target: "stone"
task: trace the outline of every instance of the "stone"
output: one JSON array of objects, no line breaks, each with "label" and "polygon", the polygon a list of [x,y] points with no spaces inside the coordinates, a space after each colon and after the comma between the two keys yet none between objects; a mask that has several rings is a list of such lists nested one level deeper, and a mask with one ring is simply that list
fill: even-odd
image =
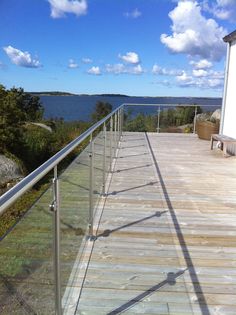
[{"label": "stone", "polygon": [[0,185],[3,186],[12,181],[17,181],[23,178],[23,175],[20,169],[20,168],[15,161],[12,160],[1,154],[0,155]]},{"label": "stone", "polygon": [[47,130],[50,132],[52,132],[52,128],[42,123],[29,122],[31,123],[28,123],[39,127]]},{"label": "stone", "polygon": [[205,112],[204,113],[198,114],[196,116],[196,121],[206,121],[210,119],[211,117],[211,113]]},{"label": "stone", "polygon": [[210,121],[215,122],[215,121],[220,120],[221,116],[221,109],[216,109],[212,114],[210,118]]}]

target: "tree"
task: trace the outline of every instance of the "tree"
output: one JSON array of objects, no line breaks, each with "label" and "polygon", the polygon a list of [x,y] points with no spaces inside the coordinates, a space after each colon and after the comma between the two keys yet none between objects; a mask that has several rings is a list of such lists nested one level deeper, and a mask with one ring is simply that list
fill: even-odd
[{"label": "tree", "polygon": [[42,119],[43,113],[43,109],[39,101],[39,98],[24,92],[24,90],[20,88],[13,88],[7,91],[4,86],[0,85],[0,152],[9,151],[14,153],[20,149],[22,142],[22,134],[24,127],[25,122],[30,121],[37,121]]},{"label": "tree", "polygon": [[107,116],[112,110],[112,105],[110,103],[101,101],[99,101],[96,103],[95,110],[92,114],[92,121],[95,122],[96,122]]},{"label": "tree", "polygon": [[13,88],[8,92],[11,94],[15,101],[15,105],[24,113],[24,120],[27,121],[37,121],[42,120],[43,116],[43,108],[40,102],[40,98],[36,96],[34,96],[29,93],[25,93],[23,89],[21,88]]},{"label": "tree", "polygon": [[21,134],[21,126],[23,122],[24,118],[24,114],[19,109],[16,105],[13,95],[2,86],[0,86],[0,152],[4,152],[6,150],[11,148],[15,143],[19,143]]}]

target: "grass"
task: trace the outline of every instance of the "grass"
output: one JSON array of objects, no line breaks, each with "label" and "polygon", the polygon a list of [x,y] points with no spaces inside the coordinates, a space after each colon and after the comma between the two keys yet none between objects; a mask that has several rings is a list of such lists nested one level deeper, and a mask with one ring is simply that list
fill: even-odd
[{"label": "grass", "polygon": [[12,205],[7,210],[1,217],[0,224],[0,241],[9,230],[23,217],[25,213],[45,191],[48,188],[49,184],[48,182],[47,184],[43,184],[39,189],[31,189],[31,190],[27,192]]}]

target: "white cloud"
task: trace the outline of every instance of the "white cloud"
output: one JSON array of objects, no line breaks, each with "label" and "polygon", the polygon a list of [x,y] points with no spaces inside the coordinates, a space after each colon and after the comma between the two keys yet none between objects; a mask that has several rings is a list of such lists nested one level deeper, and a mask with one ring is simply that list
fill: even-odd
[{"label": "white cloud", "polygon": [[200,70],[193,70],[193,75],[187,74],[188,73],[184,70],[182,75],[176,77],[176,81],[178,86],[186,88],[188,87],[192,87],[204,89],[213,89],[222,90],[224,82],[224,74],[221,72],[214,71],[210,70],[208,73],[206,70],[198,69]]},{"label": "white cloud", "polygon": [[130,74],[139,75],[144,73],[144,71],[141,65],[131,66],[125,66],[124,64],[120,64],[120,63],[118,64],[113,64],[115,65],[107,64],[106,67],[106,72],[119,75],[117,74]]},{"label": "white cloud", "polygon": [[86,64],[88,64],[93,62],[93,60],[89,58],[82,58],[82,62]]},{"label": "white cloud", "polygon": [[199,5],[197,1],[186,0],[186,1],[181,0],[178,3],[176,8],[168,14],[172,22],[172,35],[162,34],[161,37],[161,42],[168,47],[171,52],[176,53],[185,53],[191,56],[197,56],[204,59],[215,60],[220,60],[225,53],[225,45],[223,42],[222,38],[226,35],[227,31],[218,25],[214,19],[208,19],[203,16]]},{"label": "white cloud", "polygon": [[155,74],[160,75],[175,76],[180,75],[184,72],[182,70],[174,69],[168,69],[158,66],[160,65],[155,64],[152,69],[152,73]]},{"label": "white cloud", "polygon": [[78,64],[72,59],[69,59],[69,61],[68,68],[69,68],[73,69],[78,68]]},{"label": "white cloud", "polygon": [[101,75],[101,71],[99,67],[98,66],[94,66],[90,68],[87,72],[88,74],[97,75]]},{"label": "white cloud", "polygon": [[191,84],[192,84],[193,78],[191,76],[187,75],[187,74],[184,70],[183,73],[180,75],[176,77],[177,81],[181,87],[183,85],[185,86]]},{"label": "white cloud", "polygon": [[205,0],[203,8],[207,11],[211,13],[216,17],[219,19],[225,20],[229,20],[233,22],[235,22],[236,20],[236,1],[234,0],[217,0],[209,1]]},{"label": "white cloud", "polygon": [[55,18],[59,18],[64,17],[66,13],[72,13],[76,15],[77,16],[83,15],[87,13],[87,1],[85,0],[48,0],[49,4],[50,2],[51,10],[51,17]]},{"label": "white cloud", "polygon": [[224,71],[210,71],[209,74],[210,77],[211,75],[212,79],[217,79],[224,80],[224,75],[225,75]]},{"label": "white cloud", "polygon": [[206,70],[200,69],[194,69],[193,72],[193,76],[196,77],[204,77],[208,76],[208,72]]},{"label": "white cloud", "polygon": [[138,64],[140,61],[138,54],[134,52],[128,52],[124,55],[119,54],[119,58],[123,60],[124,62],[132,64]]},{"label": "white cloud", "polygon": [[118,64],[113,64],[115,65],[107,64],[106,67],[106,72],[109,73],[118,74],[122,74],[127,73],[127,70],[124,64],[120,64],[120,63]]},{"label": "white cloud", "polygon": [[128,18],[134,18],[134,19],[139,17],[143,14],[136,8],[134,10],[129,12],[125,12],[124,15],[125,16]]},{"label": "white cloud", "polygon": [[37,68],[41,66],[41,65],[38,59],[36,58],[32,58],[29,52],[26,51],[24,52],[11,46],[8,46],[3,48],[6,53],[10,59],[12,63],[13,63],[19,66],[31,68]]},{"label": "white cloud", "polygon": [[144,71],[142,67],[140,66],[142,65],[137,65],[135,66],[131,68],[130,68],[128,73],[138,75],[144,73]]},{"label": "white cloud", "polygon": [[158,74],[162,75],[163,73],[163,68],[162,68],[156,64],[154,66],[153,64],[152,73],[154,74]]},{"label": "white cloud", "polygon": [[209,61],[205,59],[202,59],[198,61],[190,61],[190,65],[191,65],[196,69],[207,69],[212,67],[213,66],[212,62]]}]

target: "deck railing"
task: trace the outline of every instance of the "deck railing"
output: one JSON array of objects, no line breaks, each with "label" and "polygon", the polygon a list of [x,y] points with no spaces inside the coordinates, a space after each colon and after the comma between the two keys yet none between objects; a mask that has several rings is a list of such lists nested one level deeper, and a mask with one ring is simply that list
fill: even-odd
[{"label": "deck railing", "polygon": [[[112,168],[112,164],[121,134],[123,119],[123,107],[121,106],[86,131],[16,185],[0,197],[0,215],[4,213],[9,206],[13,205],[20,197],[37,183],[53,169],[52,187],[44,195],[44,201],[36,202],[32,208],[10,233],[5,236],[0,245],[1,259],[0,273],[2,290],[9,299],[10,295],[18,296],[18,300],[11,304],[11,308],[5,314],[19,314],[19,309],[23,308],[26,313],[41,314],[50,314],[54,312],[58,315],[62,314],[62,298],[71,270],[66,261],[62,269],[61,259],[69,259],[72,266],[71,257],[76,258],[84,238],[93,238],[93,227],[94,209],[98,198],[105,193],[105,184],[108,173]],[[86,139],[89,140],[89,144],[67,171],[58,176],[58,165],[77,147]],[[30,274],[36,268],[41,269],[44,279],[23,274],[25,267]],[[68,237],[66,229],[73,230],[73,239],[77,246],[67,243],[72,240]],[[47,296],[46,303],[42,297],[42,293],[37,286],[41,287]],[[77,253],[68,252],[66,246],[72,246]],[[48,285],[54,288],[54,298],[51,290],[44,288]],[[25,288],[21,287],[20,282],[25,283]],[[0,309],[4,310],[7,306],[2,305]],[[55,300],[55,308],[50,302]],[[49,249],[53,244],[53,252]],[[46,267],[42,269],[42,262]],[[72,212],[68,207],[74,208]],[[52,257],[53,263],[49,263]],[[47,202],[50,206],[48,210]],[[21,234],[21,239],[17,238]],[[45,313],[45,305],[47,310]]]},{"label": "deck railing", "polygon": [[200,107],[211,111],[215,109],[217,109],[221,107],[220,105],[214,105],[184,104],[151,104],[131,103],[124,103],[126,104],[122,104],[125,112],[125,108],[134,107],[138,107],[138,108],[142,107],[145,108],[149,107],[155,109],[151,111],[150,110],[150,114],[155,114],[157,118],[156,125],[156,130],[158,134],[161,130],[161,126],[162,120],[161,113],[164,113],[168,109],[174,109],[179,107],[194,108],[194,114],[192,124],[193,125],[192,129],[192,133],[196,134],[196,130],[197,114],[199,114],[198,109]]},{"label": "deck railing", "polygon": [[[157,131],[160,132],[160,112],[164,107],[177,106],[172,104],[123,104],[99,122],[95,124],[73,141],[0,197],[0,215],[16,202],[30,189],[50,172],[53,171],[52,185],[15,226],[0,242],[0,290],[6,297],[6,304],[0,305],[0,312],[7,314],[20,314],[19,309],[26,314],[54,314],[61,315],[63,311],[62,298],[64,294],[76,260],[80,259],[79,255],[83,252],[82,248],[88,239],[93,240],[93,229],[94,211],[101,196],[105,196],[106,192],[105,188],[108,174],[112,171],[112,166],[123,130],[125,109],[129,106],[156,106],[158,116]],[[58,175],[58,165],[76,148],[87,139],[89,144],[62,174]],[[195,134],[196,113],[196,104],[195,109],[194,126],[193,131]]]}]

